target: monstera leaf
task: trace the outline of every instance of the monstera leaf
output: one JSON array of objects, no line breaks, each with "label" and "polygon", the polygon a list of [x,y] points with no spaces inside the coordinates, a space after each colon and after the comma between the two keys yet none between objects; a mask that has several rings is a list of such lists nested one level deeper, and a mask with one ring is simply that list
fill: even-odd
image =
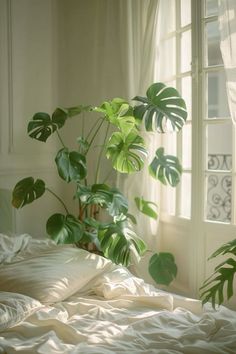
[{"label": "monstera leaf", "polygon": [[164,155],[164,148],[160,148],[156,150],[156,152],[155,156],[149,167],[149,172],[153,177],[157,179],[165,185],[168,183],[169,184],[173,187],[174,187],[179,183],[182,171],[182,168],[177,157],[170,155]]},{"label": "monstera leaf", "polygon": [[63,108],[67,114],[68,117],[73,117],[80,114],[84,112],[88,112],[92,110],[92,107],[90,106],[78,105],[80,106],[76,106],[68,108]]},{"label": "monstera leaf", "polygon": [[61,128],[64,124],[67,118],[67,114],[63,109],[57,108],[54,112],[51,118],[49,114],[41,112],[35,114],[32,119],[28,124],[28,133],[30,137],[40,141],[45,142],[52,133],[57,130]]},{"label": "monstera leaf", "polygon": [[94,204],[100,205],[101,207],[106,208],[111,216],[116,216],[122,214],[126,214],[128,210],[128,202],[124,195],[116,188],[111,188],[105,184],[95,184],[90,187],[81,185],[78,186],[77,197],[84,203],[89,205]]},{"label": "monstera leaf", "polygon": [[120,98],[116,98],[111,101],[101,103],[103,104],[99,107],[97,107],[93,110],[100,112],[104,114],[106,119],[107,120],[112,124],[116,126],[120,129],[123,134],[127,135],[133,130],[135,130],[136,123],[137,123],[135,118],[133,115],[133,108],[124,100]]},{"label": "monstera leaf", "polygon": [[145,124],[146,131],[154,131],[165,132],[169,122],[173,130],[180,130],[184,124],[187,118],[187,114],[185,101],[181,98],[178,92],[175,88],[168,87],[162,83],[155,83],[150,86],[147,91],[146,94],[147,97],[143,97],[137,96],[132,99],[143,103],[135,107],[134,112],[135,117],[140,120],[144,120]]},{"label": "monstera leaf", "polygon": [[72,117],[79,114],[84,111],[88,111],[91,109],[90,106],[81,106],[74,107],[68,108],[57,108],[53,113],[51,118],[48,113],[40,112],[36,113],[28,124],[28,128],[27,130],[30,137],[40,141],[45,142],[51,134],[52,134],[57,130],[63,127],[68,117]]},{"label": "monstera leaf", "polygon": [[55,161],[57,165],[58,172],[61,178],[67,182],[69,182],[72,180],[81,180],[85,178],[86,176],[87,171],[86,164],[86,160],[84,156],[79,153],[75,151],[69,152],[68,148],[64,148],[58,151]]},{"label": "monstera leaf", "polygon": [[158,215],[157,213],[157,209],[158,207],[156,203],[149,201],[147,201],[142,198],[136,197],[135,200],[136,205],[139,211],[148,216],[154,219],[157,219]]},{"label": "monstera leaf", "polygon": [[209,301],[211,301],[213,307],[215,309],[216,303],[221,304],[225,301],[225,295],[224,290],[226,290],[226,297],[228,301],[233,295],[233,285],[234,277],[236,273],[236,262],[235,258],[236,254],[236,238],[228,243],[223,245],[212,254],[209,258],[209,260],[214,258],[220,255],[231,254],[234,258],[230,257],[215,267],[214,272],[209,278],[205,280],[202,287],[200,288],[201,292],[201,296],[203,304]]},{"label": "monstera leaf", "polygon": [[146,152],[144,141],[142,137],[131,131],[127,136],[119,132],[114,132],[108,142],[106,152],[107,159],[111,159],[113,167],[118,171],[122,173],[130,173],[138,171],[143,168],[144,162],[142,155],[145,157],[147,156],[147,150]]},{"label": "monstera leaf", "polygon": [[43,180],[39,179],[38,178],[35,182],[33,177],[27,177],[18,182],[15,186],[12,195],[12,204],[15,208],[19,208],[31,203],[43,195],[45,191],[45,184]]},{"label": "monstera leaf", "polygon": [[130,265],[131,258],[131,254],[134,253],[138,257],[142,255],[146,250],[146,246],[144,242],[140,239],[137,236],[127,225],[127,222],[121,222],[113,223],[109,225],[105,229],[101,228],[98,233],[98,237],[100,242],[101,249],[106,257],[110,259],[117,264],[122,264],[126,266]]},{"label": "monstera leaf", "polygon": [[77,142],[79,146],[79,152],[83,155],[85,156],[87,153],[89,149],[89,142],[83,137],[78,137],[77,140]]},{"label": "monstera leaf", "polygon": [[75,218],[74,216],[69,214],[65,216],[65,215],[57,213],[53,215],[49,218],[47,222],[46,227],[47,232],[53,240],[57,243],[74,243],[78,242],[82,238],[84,230],[84,228],[80,221]]},{"label": "monstera leaf", "polygon": [[176,276],[177,274],[177,266],[176,266],[174,257],[171,253],[161,252],[159,254],[155,254],[150,258],[149,263],[149,272],[152,277],[156,282],[157,284],[168,285],[169,285]]}]

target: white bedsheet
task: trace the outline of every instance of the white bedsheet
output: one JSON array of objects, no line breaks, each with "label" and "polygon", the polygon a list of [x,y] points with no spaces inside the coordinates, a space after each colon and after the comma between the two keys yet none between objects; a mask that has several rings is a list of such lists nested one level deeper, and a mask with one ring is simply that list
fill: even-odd
[{"label": "white bedsheet", "polygon": [[[125,353],[130,354],[178,354],[203,354],[207,353],[236,354],[236,313],[222,306],[216,312],[208,305],[202,308],[200,301],[185,298],[161,291],[135,277],[125,268],[118,266],[107,271],[102,270],[95,279],[90,280],[84,287],[65,300],[49,305],[38,306],[31,315],[27,316],[19,324],[19,319],[15,326],[4,329],[0,334],[0,353],[9,354],[17,353],[26,354],[33,353],[56,354],[60,353],[107,354]],[[7,262],[16,256],[20,258],[19,250],[13,255],[10,245],[7,249]],[[31,245],[32,249],[39,245]]]},{"label": "white bedsheet", "polygon": [[0,333],[0,353],[53,353],[99,353],[108,354],[120,353],[135,354],[144,353],[148,354],[155,353],[171,354],[184,353],[194,353],[198,354],[207,353],[236,354],[236,317],[234,312],[222,307],[217,311],[212,310],[209,306],[202,310],[200,302],[196,300],[186,299],[156,290],[144,283],[140,279],[133,277],[122,268],[118,269],[98,278],[92,289],[84,294],[75,294],[65,301],[53,305],[40,308],[32,315],[27,318],[20,324]]}]

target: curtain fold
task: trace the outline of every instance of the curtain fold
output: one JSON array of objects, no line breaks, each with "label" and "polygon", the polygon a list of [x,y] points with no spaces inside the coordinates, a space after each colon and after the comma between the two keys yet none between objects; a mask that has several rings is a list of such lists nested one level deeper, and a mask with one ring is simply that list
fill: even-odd
[{"label": "curtain fold", "polygon": [[226,83],[228,99],[229,107],[232,120],[236,125],[236,0],[219,0],[219,26],[221,37],[221,42],[220,46],[225,69],[226,75]]},{"label": "curtain fold", "polygon": [[[157,43],[157,20],[159,4],[159,0],[120,0],[120,29],[121,61],[123,77],[125,77],[124,88],[125,94],[128,99],[132,99],[136,95],[144,95],[147,89],[155,80],[155,67]],[[148,247],[152,252],[148,252],[146,257],[140,263],[135,265],[133,269],[137,275],[151,281],[147,268],[148,259],[158,249],[158,228],[159,220],[154,220],[138,212],[133,199],[137,196],[156,203],[160,206],[160,188],[159,183],[150,176],[148,172],[148,165],[153,157],[160,141],[160,137],[155,133],[147,133],[143,130],[142,134],[148,147],[150,157],[146,162],[143,170],[132,175],[118,178],[118,184],[127,196],[129,200],[130,211],[137,216],[137,234],[147,243]]]},{"label": "curtain fold", "polygon": [[156,29],[158,9],[159,0],[119,0],[120,39],[121,51],[121,56],[123,72],[123,77],[128,78],[124,84],[125,91],[129,99],[138,94],[144,94],[148,86],[153,82],[154,76],[154,71],[156,47]]}]

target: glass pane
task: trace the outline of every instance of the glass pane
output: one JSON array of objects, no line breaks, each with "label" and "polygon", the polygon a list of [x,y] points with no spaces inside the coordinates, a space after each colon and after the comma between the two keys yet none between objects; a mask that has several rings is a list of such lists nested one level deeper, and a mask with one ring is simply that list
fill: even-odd
[{"label": "glass pane", "polygon": [[160,80],[165,81],[172,76],[176,75],[176,38],[174,37],[169,39],[161,41],[160,50],[159,64],[158,65],[161,69],[160,73],[159,74]]},{"label": "glass pane", "polygon": [[187,173],[183,173],[181,179],[181,200],[180,213],[182,217],[190,218],[191,216],[191,174]]},{"label": "glass pane", "polygon": [[225,74],[223,70],[221,71],[213,71],[208,73],[207,75],[208,97],[208,116],[209,118],[230,117],[230,115],[228,105],[226,89],[226,83]]},{"label": "glass pane", "polygon": [[216,124],[208,126],[207,132],[208,158],[207,156],[208,169],[213,170],[231,170],[232,166],[232,124],[230,123],[228,124]]},{"label": "glass pane", "polygon": [[231,176],[226,174],[222,175],[212,174],[207,177],[207,198],[206,215],[206,219],[208,220],[225,222],[226,223],[230,223],[231,219],[231,190],[232,180]]},{"label": "glass pane", "polygon": [[183,32],[181,36],[181,72],[191,71],[191,31],[189,30],[184,32]]},{"label": "glass pane", "polygon": [[162,144],[164,148],[166,154],[176,155],[177,151],[177,134],[174,132],[169,132],[162,135]]},{"label": "glass pane", "polygon": [[223,64],[223,62],[220,49],[220,35],[219,31],[218,22],[217,21],[213,21],[206,24],[206,40],[207,52],[206,65],[210,66],[213,65],[218,65]]},{"label": "glass pane", "polygon": [[[163,0],[165,1],[160,1],[159,15],[158,19],[160,26],[160,33],[162,39],[164,37],[162,36],[168,33],[176,30],[176,18],[175,1],[171,0]],[[168,21],[166,21],[166,16],[168,13]]]},{"label": "glass pane", "polygon": [[218,15],[218,0],[206,0],[206,7],[205,12],[206,10],[206,16]]},{"label": "glass pane", "polygon": [[182,86],[181,90],[181,94],[183,98],[185,101],[187,107],[188,117],[188,118],[186,119],[191,120],[192,112],[192,80],[190,76],[188,76],[183,78],[182,77],[182,81],[181,86]]},{"label": "glass pane", "polygon": [[190,169],[191,167],[192,144],[192,135],[191,137],[192,132],[192,128],[191,124],[186,124],[182,129],[182,165],[185,169],[186,168]]},{"label": "glass pane", "polygon": [[165,212],[169,215],[175,215],[176,211],[175,212],[176,198],[176,189],[169,186],[167,186],[162,189],[162,207]]},{"label": "glass pane", "polygon": [[181,26],[183,27],[191,23],[191,0],[181,0]]}]

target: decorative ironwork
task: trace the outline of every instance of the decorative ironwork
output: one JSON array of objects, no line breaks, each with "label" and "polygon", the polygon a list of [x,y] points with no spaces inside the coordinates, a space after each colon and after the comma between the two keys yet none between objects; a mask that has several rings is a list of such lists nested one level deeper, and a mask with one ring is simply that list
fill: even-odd
[{"label": "decorative ironwork", "polygon": [[231,170],[232,168],[232,155],[230,154],[209,154],[208,157],[208,169],[211,170]]},{"label": "decorative ironwork", "polygon": [[[231,194],[232,180],[231,176],[227,174],[221,175],[211,174],[208,178],[208,185],[207,208],[207,219],[210,220],[219,221],[229,223],[231,220]],[[214,154],[210,154],[208,162],[208,168],[214,170],[230,170],[232,167],[232,155]]]}]

